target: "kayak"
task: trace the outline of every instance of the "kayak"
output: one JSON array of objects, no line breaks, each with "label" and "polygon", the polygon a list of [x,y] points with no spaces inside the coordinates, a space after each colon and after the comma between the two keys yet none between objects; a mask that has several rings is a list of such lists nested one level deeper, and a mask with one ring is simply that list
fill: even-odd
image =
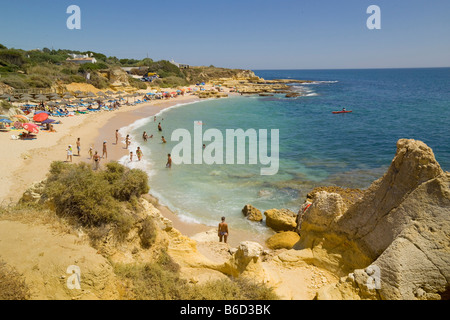
[{"label": "kayak", "polygon": [[336,114],[340,114],[347,113],[351,113],[354,111],[335,111],[331,113]]}]

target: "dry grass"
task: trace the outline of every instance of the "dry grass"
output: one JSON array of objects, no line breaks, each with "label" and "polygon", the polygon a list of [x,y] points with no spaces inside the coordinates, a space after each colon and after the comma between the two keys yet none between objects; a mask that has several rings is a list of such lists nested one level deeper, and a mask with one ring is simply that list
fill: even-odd
[{"label": "dry grass", "polygon": [[20,274],[13,268],[9,266],[4,262],[0,260],[0,300],[26,300],[30,299],[30,291],[21,274]]},{"label": "dry grass", "polygon": [[56,215],[55,212],[44,206],[36,203],[18,203],[20,204],[3,207],[0,207],[0,220],[16,221],[28,224],[39,225],[43,225],[47,226],[53,230],[64,233],[77,235],[78,231],[63,218]]},{"label": "dry grass", "polygon": [[154,263],[142,264],[113,264],[115,272],[122,281],[123,286],[121,290],[122,299],[149,300],[278,300],[279,298],[272,289],[262,284],[257,284],[245,279],[229,279],[213,281],[203,284],[194,285],[181,278],[179,274],[179,266],[172,260],[168,254],[163,251],[158,259]]}]

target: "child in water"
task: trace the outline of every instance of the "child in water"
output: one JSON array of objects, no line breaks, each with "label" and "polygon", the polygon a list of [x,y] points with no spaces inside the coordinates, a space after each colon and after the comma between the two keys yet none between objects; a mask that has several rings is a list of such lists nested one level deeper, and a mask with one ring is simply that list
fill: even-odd
[{"label": "child in water", "polygon": [[141,147],[138,147],[136,152],[137,158],[138,156],[138,161],[141,161],[143,154],[141,149],[139,148]]}]

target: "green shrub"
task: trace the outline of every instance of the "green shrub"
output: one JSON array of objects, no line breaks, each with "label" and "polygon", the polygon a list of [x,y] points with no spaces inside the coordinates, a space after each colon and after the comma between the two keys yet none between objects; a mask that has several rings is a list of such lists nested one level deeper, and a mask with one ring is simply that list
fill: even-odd
[{"label": "green shrub", "polygon": [[24,77],[19,76],[15,75],[7,75],[9,76],[0,78],[0,81],[7,85],[8,85],[16,89],[27,89],[30,87],[28,83],[26,82]]},{"label": "green shrub", "polygon": [[108,69],[108,66],[104,63],[94,63],[96,64],[90,63],[85,63],[87,64],[83,64],[80,66],[78,71],[82,73],[82,72],[99,70],[104,69]]},{"label": "green shrub", "polygon": [[157,81],[152,82],[152,85],[157,85],[164,88],[174,88],[188,85],[188,83],[185,79],[171,76],[171,77],[159,79],[155,80]]},{"label": "green shrub", "polygon": [[99,89],[104,89],[108,88],[110,84],[108,80],[99,74],[95,72],[92,72],[91,75],[89,82],[91,84],[95,87]]},{"label": "green shrub", "polygon": [[41,75],[33,75],[25,80],[29,87],[36,88],[49,88],[52,86],[53,82],[49,77]]},{"label": "green shrub", "polygon": [[115,225],[115,233],[124,239],[134,220],[125,211],[125,205],[120,201],[129,201],[134,197],[138,198],[149,190],[147,176],[143,171],[135,169],[130,170],[117,163],[109,163],[104,172],[94,172],[90,166],[84,163],[73,165],[61,162],[52,162],[44,193],[47,198],[53,201],[57,214],[68,218],[74,222],[87,227],[98,227],[107,224]]},{"label": "green shrub", "polygon": [[113,223],[120,224],[122,211],[118,203],[111,195],[108,182],[103,179],[84,163],[74,166],[69,166],[65,167],[57,162],[57,168],[53,169],[54,164],[52,164],[51,172],[59,172],[55,175],[50,175],[45,191],[46,195],[53,200],[57,214],[73,219],[84,226],[91,227],[97,227],[103,224]]},{"label": "green shrub", "polygon": [[86,78],[80,75],[72,75],[67,78],[67,83],[73,83],[71,82],[78,83],[85,83],[87,82]]},{"label": "green shrub", "polygon": [[140,89],[147,89],[147,84],[141,81],[130,76],[129,78],[129,82],[131,86]]},{"label": "green shrub", "polygon": [[22,67],[26,62],[25,56],[23,51],[22,50],[10,49],[2,49],[4,50],[0,50],[0,59],[9,64],[18,65],[16,66]]},{"label": "green shrub", "polygon": [[157,233],[157,229],[153,219],[152,219],[148,217],[143,221],[140,231],[139,235],[141,242],[141,246],[146,249],[150,248],[155,242],[156,240]]},{"label": "green shrub", "polygon": [[123,173],[119,180],[115,181],[112,185],[112,195],[117,199],[121,201],[130,201],[132,197],[138,197],[149,192],[148,177],[146,173],[140,170],[132,169],[127,171]]}]

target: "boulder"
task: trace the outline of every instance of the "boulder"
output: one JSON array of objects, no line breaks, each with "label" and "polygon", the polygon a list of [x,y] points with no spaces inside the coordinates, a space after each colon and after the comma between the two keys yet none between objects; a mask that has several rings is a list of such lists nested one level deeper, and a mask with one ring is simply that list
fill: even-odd
[{"label": "boulder", "polygon": [[322,191],[315,194],[315,200],[308,209],[304,206],[306,212],[301,214],[298,225],[308,224],[308,230],[321,231],[325,231],[332,227],[342,216],[347,209],[347,208],[341,196],[336,193],[329,193],[325,191]]},{"label": "boulder", "polygon": [[296,219],[297,215],[293,212],[289,210],[285,209],[272,209],[263,213],[266,217],[266,225],[276,231],[294,231],[297,225]]},{"label": "boulder", "polygon": [[261,258],[263,254],[264,250],[262,246],[255,242],[245,241],[241,242],[236,251],[228,262],[224,264],[221,270],[223,272],[234,277],[238,277],[242,276],[251,278],[254,280],[260,279],[259,280],[263,281],[265,277],[265,272],[263,267]]},{"label": "boulder", "polygon": [[260,222],[264,219],[263,218],[261,211],[251,205],[248,204],[243,208],[242,213],[246,216],[248,220],[253,221]]},{"label": "boulder", "polygon": [[45,186],[45,181],[40,181],[42,182],[36,182],[31,185],[24,193],[20,201],[21,202],[32,202],[36,203],[41,201],[41,197]]},{"label": "boulder", "polygon": [[274,235],[269,238],[266,242],[266,243],[269,248],[274,250],[279,249],[292,249],[296,243],[300,240],[300,236],[295,232],[290,231],[286,232],[281,232]]}]

